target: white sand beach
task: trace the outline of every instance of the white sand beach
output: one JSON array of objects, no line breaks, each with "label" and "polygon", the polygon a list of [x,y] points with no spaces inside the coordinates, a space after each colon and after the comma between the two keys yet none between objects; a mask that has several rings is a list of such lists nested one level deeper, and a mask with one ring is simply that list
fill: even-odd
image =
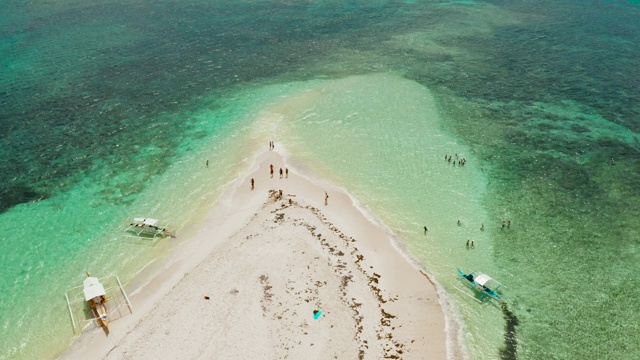
[{"label": "white sand beach", "polygon": [[[347,194],[327,184],[321,185],[297,174],[277,151],[267,151],[257,156],[254,168],[231,185],[195,236],[182,244],[150,283],[127,289],[132,293],[133,313],[111,323],[108,337],[101,329],[93,328],[86,331],[61,358],[66,359],[276,359],[282,358],[299,359],[462,359],[463,355],[458,346],[447,343],[445,318],[435,286],[424,272],[417,269],[394,247],[387,229],[374,223],[360,211]],[[280,189],[284,196],[276,200],[274,196]],[[279,169],[290,170],[280,179]],[[269,174],[269,164],[274,166],[273,179]],[[313,319],[316,310],[322,311],[318,319]],[[255,188],[251,190],[251,179],[255,179]],[[329,197],[325,205],[325,190]]]}]

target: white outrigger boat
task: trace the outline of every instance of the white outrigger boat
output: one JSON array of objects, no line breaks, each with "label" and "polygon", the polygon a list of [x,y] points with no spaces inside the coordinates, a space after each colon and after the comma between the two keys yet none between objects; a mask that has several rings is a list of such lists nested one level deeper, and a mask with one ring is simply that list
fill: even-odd
[{"label": "white outrigger boat", "polygon": [[[492,300],[504,301],[504,300],[498,289],[507,287],[485,274],[477,272],[465,273],[461,270],[457,269],[459,275],[458,280],[452,285],[457,289],[481,303],[487,299]],[[468,293],[471,289],[472,294]]]},{"label": "white outrigger boat", "polygon": [[127,226],[126,232],[130,233],[137,237],[175,237],[175,231],[168,228],[169,223],[162,223],[159,219],[143,218],[134,218],[134,221],[126,222]]},{"label": "white outrigger boat", "polygon": [[[133,308],[125,291],[117,275],[112,275],[102,279],[94,278],[88,273],[86,273],[87,277],[83,282],[83,286],[78,286],[68,290],[65,295],[73,327],[75,332],[78,328],[82,329],[87,325],[82,325],[89,322],[94,322],[108,333],[109,331],[109,323],[127,314],[123,305],[127,305],[129,314]],[[108,284],[107,289],[102,283]]]},{"label": "white outrigger boat", "polygon": [[86,301],[87,301],[98,324],[108,330],[109,320],[108,314],[109,314],[107,305],[106,292],[103,286],[97,278],[91,277],[89,273],[87,273],[87,277],[83,282],[83,291]]}]

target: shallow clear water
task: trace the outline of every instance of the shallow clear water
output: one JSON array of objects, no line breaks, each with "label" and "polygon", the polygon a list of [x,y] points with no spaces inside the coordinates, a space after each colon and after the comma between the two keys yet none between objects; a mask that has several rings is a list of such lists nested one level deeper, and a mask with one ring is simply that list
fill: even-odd
[{"label": "shallow clear water", "polygon": [[[487,179],[478,166],[478,160],[468,147],[442,130],[442,119],[431,93],[421,85],[396,75],[380,74],[351,77],[339,80],[310,83],[305,90],[287,97],[264,111],[280,115],[276,131],[287,145],[287,151],[302,164],[302,172],[309,166],[339,186],[347,189],[371,212],[375,214],[397,234],[399,244],[441,281],[442,286],[448,291],[455,291],[452,286],[456,266],[465,270],[482,269],[498,277],[507,275],[493,266],[493,242],[487,231],[479,230],[484,223],[487,229],[497,224],[482,207]],[[466,344],[473,354],[491,350],[501,346],[503,321],[499,310],[480,307],[459,293],[452,293],[463,305],[458,309],[469,322],[465,330],[467,337]],[[457,162],[464,158],[468,161],[464,166],[443,159],[447,154]],[[474,242],[474,248],[466,248],[467,239]],[[428,233],[422,232],[425,225]]]},{"label": "shallow clear water", "polygon": [[[640,10],[637,2],[571,1],[537,4],[521,1],[392,1],[310,2],[200,1],[187,4],[105,1],[94,2],[60,1],[43,4],[3,3],[0,15],[0,279],[0,359],[54,358],[73,338],[63,291],[80,283],[86,270],[96,275],[117,272],[125,282],[150,263],[170,252],[182,239],[145,245],[123,236],[122,222],[138,215],[168,219],[188,237],[229,180],[248,166],[247,157],[270,139],[282,142],[297,163],[345,188],[394,231],[400,243],[434,275],[453,299],[466,324],[464,338],[471,358],[639,358],[636,273],[639,269],[640,209],[640,103],[636,100],[640,78],[636,63],[640,55]],[[503,314],[499,309],[480,306],[450,289],[456,267],[486,271],[508,285],[509,308],[520,321],[516,329],[517,347],[505,348]],[[443,156],[456,154],[469,160],[464,167],[450,165]],[[468,238],[477,242],[475,251],[463,247]],[[501,219],[512,220],[511,228],[500,230]]]}]

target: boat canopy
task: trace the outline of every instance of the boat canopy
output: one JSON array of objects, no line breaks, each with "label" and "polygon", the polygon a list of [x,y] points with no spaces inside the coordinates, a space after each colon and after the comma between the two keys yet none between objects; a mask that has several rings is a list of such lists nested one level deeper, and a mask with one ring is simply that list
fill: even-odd
[{"label": "boat canopy", "polygon": [[103,286],[96,277],[88,277],[83,281],[84,289],[85,300],[88,301],[96,297],[106,295],[106,292]]},{"label": "boat canopy", "polygon": [[482,275],[479,275],[474,279],[476,283],[477,283],[482,286],[486,286],[487,283],[492,280],[492,278],[485,274],[480,274]]},{"label": "boat canopy", "polygon": [[142,223],[146,225],[153,226],[155,226],[159,221],[158,219],[142,218],[134,218],[134,221],[138,223]]}]

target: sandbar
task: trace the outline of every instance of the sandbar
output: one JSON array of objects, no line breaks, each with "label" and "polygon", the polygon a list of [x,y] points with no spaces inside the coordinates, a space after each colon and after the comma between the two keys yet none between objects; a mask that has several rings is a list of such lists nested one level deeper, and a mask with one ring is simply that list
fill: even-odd
[{"label": "sandbar", "polygon": [[[275,150],[256,153],[253,167],[234,182],[216,204],[195,236],[180,246],[152,280],[142,284],[128,284],[134,309],[133,313],[112,322],[108,336],[98,328],[89,329],[62,355],[61,359],[157,359],[161,358],[200,359],[356,359],[459,359],[464,357],[458,346],[452,346],[447,338],[446,321],[437,287],[428,274],[410,261],[394,245],[390,231],[365,214],[350,195],[330,184],[301,175]],[[270,165],[274,166],[274,175],[270,176]]]}]

